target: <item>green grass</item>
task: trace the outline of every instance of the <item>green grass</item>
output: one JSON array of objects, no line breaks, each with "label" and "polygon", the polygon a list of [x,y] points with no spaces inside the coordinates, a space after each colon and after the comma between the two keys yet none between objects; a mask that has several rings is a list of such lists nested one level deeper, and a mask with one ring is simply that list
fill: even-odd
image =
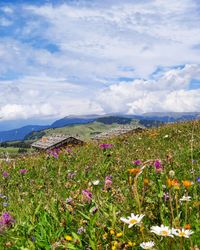
[{"label": "green grass", "polygon": [[[21,249],[25,250],[42,249],[113,249],[142,249],[139,244],[144,241],[155,241],[155,249],[182,249],[187,250],[192,249],[196,246],[200,247],[200,201],[199,197],[200,185],[196,178],[200,175],[200,121],[177,124],[171,124],[155,129],[151,129],[138,134],[134,134],[105,140],[101,143],[112,143],[113,148],[102,150],[97,142],[89,142],[82,147],[73,148],[72,152],[62,151],[57,159],[45,153],[17,159],[9,163],[1,163],[1,172],[9,172],[9,177],[0,176],[1,188],[0,193],[8,198],[1,198],[0,208],[2,213],[8,211],[15,220],[11,225],[1,229],[0,242],[1,249]],[[176,236],[174,238],[158,236],[150,232],[150,228],[155,225],[159,226],[163,224],[175,228],[181,228],[189,224],[193,233],[189,239]],[[135,225],[131,228],[120,220],[121,217],[128,217],[132,213],[145,215],[140,225]],[[82,191],[86,189],[92,193],[92,199],[90,203],[84,202]],[[112,176],[112,188],[107,190],[105,183],[105,176]],[[161,172],[157,173],[153,164],[158,159],[163,167]],[[192,201],[180,203],[180,198],[184,195],[190,195]],[[135,175],[128,170],[135,168],[140,168],[144,167],[139,175]],[[176,179],[178,186],[169,187],[167,179]],[[139,158],[144,163],[137,167],[131,162]],[[193,182],[189,188],[185,188],[182,181],[187,180]],[[20,169],[27,169],[28,173],[22,174],[18,173]],[[96,180],[100,180],[99,185],[95,186],[91,183]],[[168,175],[172,169],[175,173],[174,178]],[[68,197],[73,198],[70,203],[65,202]],[[5,202],[9,203],[7,207],[2,206]],[[165,202],[164,196],[168,197]],[[98,209],[95,213],[94,208]]]},{"label": "green grass", "polygon": [[[79,136],[81,139],[86,140],[90,139],[92,137],[96,134],[98,134],[109,130],[110,129],[114,128],[119,127],[119,124],[114,123],[109,125],[98,122],[93,122],[93,123],[77,125],[73,125],[60,128],[50,129],[44,130],[45,134],[46,135],[61,134],[75,136]],[[131,125],[137,127],[138,125],[138,121],[135,121],[131,122]],[[37,132],[33,134],[37,136]]]}]

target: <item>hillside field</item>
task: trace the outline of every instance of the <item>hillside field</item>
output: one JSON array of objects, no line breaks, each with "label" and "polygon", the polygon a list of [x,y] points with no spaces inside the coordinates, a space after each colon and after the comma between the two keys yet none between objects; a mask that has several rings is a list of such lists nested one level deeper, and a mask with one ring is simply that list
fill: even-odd
[{"label": "hillside field", "polygon": [[0,249],[21,250],[43,250],[60,249],[89,250],[146,249],[165,250],[169,249],[200,250],[200,120],[182,123],[170,124],[146,130],[141,133],[111,138],[100,142],[88,142],[83,147],[70,148],[60,151],[54,151],[22,157],[8,163],[1,161],[0,188]]}]

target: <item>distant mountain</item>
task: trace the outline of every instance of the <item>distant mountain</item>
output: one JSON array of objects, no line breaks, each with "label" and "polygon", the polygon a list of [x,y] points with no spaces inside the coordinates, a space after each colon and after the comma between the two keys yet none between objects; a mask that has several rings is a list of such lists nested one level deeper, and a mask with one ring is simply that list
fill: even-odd
[{"label": "distant mountain", "polygon": [[60,128],[73,125],[80,124],[84,124],[91,123],[97,121],[106,124],[111,124],[115,123],[120,124],[126,124],[130,123],[133,119],[135,120],[139,120],[140,124],[147,126],[145,127],[157,126],[162,123],[173,122],[185,121],[189,120],[200,119],[200,112],[180,112],[182,113],[170,112],[163,113],[157,112],[152,113],[147,113],[140,115],[129,115],[119,114],[97,115],[75,116],[67,116],[54,122],[50,125],[30,125],[22,127],[18,129],[14,129],[6,131],[0,131],[0,142],[20,140],[24,140],[33,132],[42,131],[49,128]]},{"label": "distant mountain", "polygon": [[32,125],[28,125],[18,129],[15,129],[7,131],[1,131],[0,134],[0,142],[10,141],[23,140],[26,135],[33,131],[40,131],[48,128],[49,126]]},{"label": "distant mountain", "polygon": [[96,118],[92,118],[88,117],[90,118],[73,117],[75,118],[71,117],[65,117],[63,118],[58,120],[53,123],[52,122],[51,128],[57,128],[71,125],[78,124],[83,124],[90,123],[96,120],[94,119]]},{"label": "distant mountain", "polygon": [[111,124],[115,123],[120,124],[130,124],[132,120],[132,118],[123,117],[117,116],[104,116],[106,117],[101,117],[96,119],[95,121],[98,122],[106,124]]}]

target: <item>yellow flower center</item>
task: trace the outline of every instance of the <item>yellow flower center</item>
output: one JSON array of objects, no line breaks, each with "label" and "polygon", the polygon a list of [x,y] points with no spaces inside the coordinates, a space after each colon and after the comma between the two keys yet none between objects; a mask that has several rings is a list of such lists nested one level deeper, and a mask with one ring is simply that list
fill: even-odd
[{"label": "yellow flower center", "polygon": [[179,232],[179,236],[182,237],[186,236],[185,235],[185,232]]},{"label": "yellow flower center", "polygon": [[170,233],[169,232],[164,230],[162,232],[161,230],[161,235],[166,236]]},{"label": "yellow flower center", "polygon": [[130,224],[136,224],[137,222],[137,220],[133,219],[131,219],[130,222]]}]

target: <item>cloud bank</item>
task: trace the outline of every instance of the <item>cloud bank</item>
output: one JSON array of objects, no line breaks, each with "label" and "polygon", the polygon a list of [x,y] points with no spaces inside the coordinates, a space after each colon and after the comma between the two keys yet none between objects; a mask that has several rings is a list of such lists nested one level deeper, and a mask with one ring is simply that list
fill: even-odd
[{"label": "cloud bank", "polygon": [[199,2],[194,0],[160,1],[162,0],[142,1],[83,1],[38,1],[37,4],[19,2],[18,4],[0,5],[0,115],[4,120],[25,119],[34,117],[55,118],[73,114],[81,114],[121,112],[131,114],[159,111],[200,111],[200,25]]}]

